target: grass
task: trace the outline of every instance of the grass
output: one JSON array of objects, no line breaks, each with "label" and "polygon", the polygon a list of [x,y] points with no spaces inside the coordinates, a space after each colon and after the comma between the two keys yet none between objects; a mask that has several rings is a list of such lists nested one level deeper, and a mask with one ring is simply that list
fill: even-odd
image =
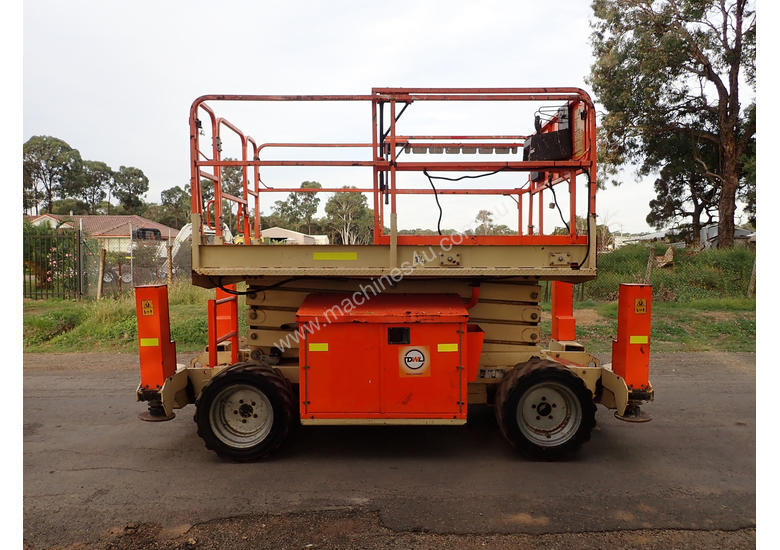
[{"label": "grass", "polygon": [[[654,269],[651,278],[653,290],[651,346],[654,351],[755,351],[755,299],[745,297],[756,252],[738,248],[730,250],[708,250],[698,253],[676,251],[673,267]],[[128,292],[124,297],[78,302],[49,300],[24,302],[24,352],[137,351],[137,339],[134,297]],[[591,309],[597,314],[577,324],[577,337],[592,352],[610,352],[612,338],[616,336],[617,290],[620,282],[638,282],[644,277],[649,249],[642,246],[629,246],[599,256],[599,279],[585,283],[584,289],[575,286],[575,298],[583,293],[585,300],[575,300],[575,309]],[[169,290],[171,333],[179,351],[200,351],[206,346],[207,332],[206,302],[215,293],[192,285],[185,281],[176,281]],[[245,308],[239,298],[239,334],[246,335]],[[550,320],[541,322],[543,338],[550,335]],[[550,301],[541,303],[543,311],[550,312]],[[657,245],[655,253],[661,256],[665,247]]]},{"label": "grass", "polygon": [[[742,247],[725,250],[709,249],[699,252],[688,250],[675,250],[673,266],[652,269],[650,282],[653,286],[653,298],[658,301],[676,301],[685,302],[702,299],[741,296],[746,296],[756,252]],[[649,248],[641,245],[626,246],[607,254],[600,254],[598,260],[599,278],[584,284],[584,296],[590,300],[616,301],[618,285],[622,282],[643,282],[649,255]],[[656,255],[663,255],[666,246],[656,245],[654,251]]]},{"label": "grass", "polygon": [[[23,306],[24,320],[23,336],[25,352],[137,351],[137,334],[134,296],[127,294],[119,298],[80,302],[52,300],[44,301],[25,301]],[[182,282],[175,282],[169,290],[169,306],[171,326],[171,335],[179,351],[195,351],[205,349],[208,325],[206,304],[208,299],[213,298],[213,292]],[[239,330],[242,335],[246,333],[245,308],[239,306]]]},{"label": "grass", "polygon": [[[62,301],[24,302],[24,352],[138,351],[134,301],[129,296],[121,299],[79,303]],[[755,351],[756,320],[754,299],[727,298],[720,299],[708,298],[685,303],[669,302],[655,302],[652,306],[651,344],[653,351],[673,352],[680,351]],[[206,302],[214,293],[201,289],[179,293],[172,288],[170,300],[171,333],[179,351],[196,351],[205,348],[207,332]],[[586,301],[575,303],[575,317],[578,309],[593,309],[597,315],[587,323],[578,322],[577,337],[592,353],[608,353],[611,349],[611,340],[617,333],[617,303]],[[239,305],[239,332],[246,335],[245,308]],[[552,322],[544,319],[541,326],[543,336],[549,337]]]},{"label": "grass", "polygon": [[[656,302],[652,304],[651,349],[658,352],[739,351],[754,352],[756,339],[755,299],[731,298],[708,298],[685,303],[675,302]],[[601,303],[589,301],[575,303],[575,318],[579,309],[593,309],[599,316],[587,323],[577,323],[577,338],[591,353],[610,353],[611,341],[617,334],[617,315],[618,307],[616,302]],[[542,321],[542,335],[550,335],[551,321]]]}]

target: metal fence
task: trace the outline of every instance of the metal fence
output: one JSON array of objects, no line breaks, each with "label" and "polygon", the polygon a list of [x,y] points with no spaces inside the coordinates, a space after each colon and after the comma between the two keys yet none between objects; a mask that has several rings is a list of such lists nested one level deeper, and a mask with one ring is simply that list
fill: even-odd
[{"label": "metal fence", "polygon": [[85,250],[81,232],[77,230],[61,230],[55,232],[25,234],[23,241],[23,297],[33,299],[77,299],[84,294],[85,283],[84,276]]},{"label": "metal fence", "polygon": [[[168,240],[143,240],[133,239],[129,251],[115,252],[106,252],[102,269],[92,270],[87,279],[95,282],[90,285],[91,295],[96,297],[99,290],[100,296],[117,296],[132,291],[134,286],[153,284],[164,284],[175,279],[191,279],[191,244],[188,240],[175,248],[171,247],[170,254]],[[98,285],[98,277],[102,282]],[[171,270],[171,277],[167,276]]]},{"label": "metal fence", "polygon": [[132,291],[135,285],[162,284],[174,279],[184,278],[189,280],[191,276],[191,243],[186,241],[172,249],[169,263],[169,241],[140,239],[135,236],[120,250],[105,250],[105,244],[78,230],[60,228],[55,230],[32,229],[23,233],[23,297],[27,299],[69,299],[94,298],[100,296],[118,296]]}]

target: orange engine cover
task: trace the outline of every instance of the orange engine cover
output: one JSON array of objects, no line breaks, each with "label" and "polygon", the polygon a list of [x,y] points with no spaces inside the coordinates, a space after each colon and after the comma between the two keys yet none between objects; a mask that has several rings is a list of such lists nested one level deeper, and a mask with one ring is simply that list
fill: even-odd
[{"label": "orange engine cover", "polygon": [[[479,360],[482,333],[476,329],[467,332],[468,315],[463,302],[458,295],[378,295],[357,305],[354,295],[309,295],[297,311],[300,339],[300,417],[309,419],[360,418],[401,418],[462,419],[466,417],[467,383],[478,367],[469,363]],[[480,349],[469,349],[470,344]]]}]

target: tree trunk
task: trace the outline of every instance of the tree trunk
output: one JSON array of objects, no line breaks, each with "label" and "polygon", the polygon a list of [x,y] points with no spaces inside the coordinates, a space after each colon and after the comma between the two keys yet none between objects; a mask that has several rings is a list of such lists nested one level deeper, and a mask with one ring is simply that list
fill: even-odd
[{"label": "tree trunk", "polygon": [[701,228],[701,224],[697,221],[693,221],[691,225],[693,234],[692,243],[695,248],[699,248],[701,244],[700,240]]},{"label": "tree trunk", "polygon": [[53,183],[49,179],[49,184],[46,188],[46,198],[47,202],[45,208],[46,212],[47,212],[51,213],[53,200],[52,195],[52,187]]},{"label": "tree trunk", "polygon": [[650,284],[650,280],[651,276],[655,263],[655,245],[651,242],[650,244],[648,260],[645,274],[643,282],[645,284]]},{"label": "tree trunk", "polygon": [[702,224],[701,223],[701,214],[704,209],[704,205],[695,203],[694,208],[692,215],[691,228],[693,234],[692,237],[692,244],[697,248],[701,246],[700,237]]},{"label": "tree trunk", "polygon": [[717,247],[722,249],[734,246],[734,218],[736,207],[736,194],[739,181],[737,161],[735,150],[735,145],[732,139],[724,148],[724,165],[723,178],[719,202],[719,213]]}]

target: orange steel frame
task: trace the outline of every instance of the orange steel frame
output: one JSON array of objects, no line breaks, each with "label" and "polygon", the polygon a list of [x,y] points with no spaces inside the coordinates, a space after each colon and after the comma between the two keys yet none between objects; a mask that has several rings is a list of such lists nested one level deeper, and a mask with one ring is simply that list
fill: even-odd
[{"label": "orange steel frame", "polygon": [[[209,355],[208,366],[213,367],[218,364],[218,344],[230,339],[231,363],[236,363],[238,359],[238,350],[239,346],[238,335],[238,301],[237,296],[217,287],[216,292],[216,299],[208,300],[208,351]],[[234,292],[236,288],[235,284],[224,287]]]},{"label": "orange steel frame", "polygon": [[[595,214],[596,176],[596,128],[594,103],[586,92],[578,88],[373,88],[371,95],[204,95],[194,101],[190,111],[190,137],[192,212],[203,215],[201,178],[214,183],[214,198],[206,207],[206,222],[218,236],[222,235],[222,204],[226,200],[237,204],[237,229],[246,246],[260,241],[260,194],[271,192],[305,193],[328,192],[350,192],[369,193],[373,198],[374,226],[374,244],[387,245],[394,237],[398,245],[439,244],[443,236],[388,235],[384,231],[386,201],[391,215],[397,212],[397,195],[434,195],[433,189],[404,189],[397,186],[397,172],[459,172],[540,171],[546,176],[536,183],[529,178],[524,185],[513,189],[483,187],[473,188],[437,186],[436,193],[443,195],[492,195],[513,197],[518,207],[518,231],[516,235],[462,236],[461,245],[588,245],[588,236],[577,234],[576,217],[576,176],[585,173],[588,179],[588,218]],[[398,160],[398,147],[522,147],[527,135],[399,135],[396,131],[397,122],[404,108],[417,101],[525,101],[564,102],[571,108],[584,106],[583,152],[570,160],[548,161],[507,161],[461,160],[445,162]],[[354,101],[371,103],[372,143],[258,143],[224,118],[217,116],[206,101]],[[260,169],[267,166],[357,166],[373,168],[373,186],[364,188],[333,188],[311,189],[270,187],[261,181]],[[352,148],[371,147],[372,160],[283,160],[261,159],[260,154],[267,148]],[[568,182],[570,205],[568,235],[543,235],[544,190]],[[242,196],[235,196],[222,191],[222,167],[237,166],[242,168]],[[222,127],[235,134],[241,142],[241,160],[221,160]],[[204,129],[198,115],[203,111],[210,117],[212,130],[212,152],[210,157],[201,151],[199,134]],[[541,133],[558,128],[554,117],[542,127]],[[526,232],[523,231],[523,197],[527,195]],[[534,234],[534,197],[538,197],[537,230]],[[389,104],[389,127],[385,128],[384,105]],[[213,226],[207,212],[212,202],[215,206]]]}]

